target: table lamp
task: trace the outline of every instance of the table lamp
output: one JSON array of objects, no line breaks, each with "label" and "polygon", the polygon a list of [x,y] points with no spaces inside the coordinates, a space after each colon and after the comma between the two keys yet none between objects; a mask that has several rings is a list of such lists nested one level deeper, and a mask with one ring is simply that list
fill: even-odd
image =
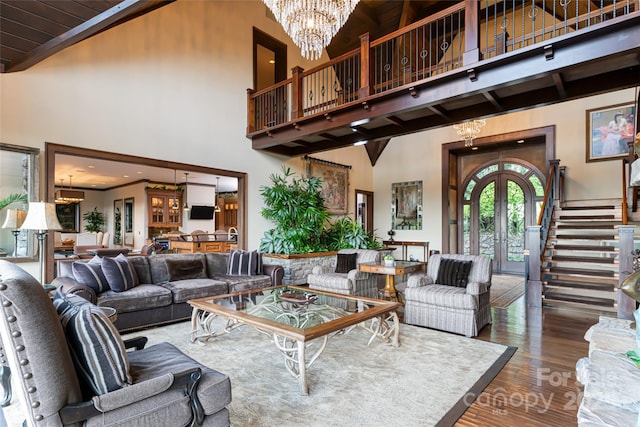
[{"label": "table lamp", "polygon": [[26,213],[24,210],[18,209],[8,209],[4,224],[3,223],[2,228],[7,229],[12,229],[12,233],[14,236],[14,246],[13,257],[17,257],[18,243],[18,236],[20,233],[20,228],[23,223],[25,219]]},{"label": "table lamp", "polygon": [[54,203],[36,202],[30,202],[25,220],[20,229],[35,230],[39,244],[40,284],[44,285],[44,241],[49,230],[61,230],[62,228],[57,217],[56,208]]}]

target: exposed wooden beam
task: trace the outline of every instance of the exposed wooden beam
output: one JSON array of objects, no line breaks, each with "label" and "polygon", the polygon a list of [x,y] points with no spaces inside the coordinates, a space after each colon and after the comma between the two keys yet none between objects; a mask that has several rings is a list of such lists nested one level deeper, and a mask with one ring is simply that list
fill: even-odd
[{"label": "exposed wooden beam", "polygon": [[552,78],[561,99],[566,99],[567,95],[562,75],[558,72],[552,74]]},{"label": "exposed wooden beam", "polygon": [[366,150],[372,166],[376,166],[375,165],[377,161],[389,142],[391,138],[377,141],[372,141],[365,145]]},{"label": "exposed wooden beam", "polygon": [[29,52],[22,60],[11,64],[4,72],[13,72],[22,71],[36,64],[54,54],[76,43],[94,35],[106,29],[122,20],[129,19],[142,10],[150,7],[155,8],[163,6],[171,3],[176,0],[124,0],[124,1],[78,26],[54,38]]},{"label": "exposed wooden beam", "polygon": [[500,104],[498,96],[496,95],[494,91],[484,91],[482,93],[487,100],[495,107],[497,111],[504,111],[504,107]]},{"label": "exposed wooden beam", "polygon": [[450,120],[448,113],[445,109],[436,105],[432,105],[427,107],[428,109],[445,120]]},{"label": "exposed wooden beam", "polygon": [[388,116],[384,119],[398,126],[403,128],[406,127],[405,121],[402,120],[397,117],[393,116]]}]

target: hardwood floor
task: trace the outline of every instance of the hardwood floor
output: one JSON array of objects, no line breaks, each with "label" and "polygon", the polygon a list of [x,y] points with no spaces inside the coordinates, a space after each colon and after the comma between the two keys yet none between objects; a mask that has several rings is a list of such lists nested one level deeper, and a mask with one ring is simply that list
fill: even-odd
[{"label": "hardwood floor", "polygon": [[581,400],[582,386],[576,381],[575,366],[577,361],[588,354],[588,344],[584,339],[584,334],[590,326],[598,322],[599,314],[549,308],[537,309],[527,309],[523,296],[506,309],[492,309],[493,324],[484,328],[477,339],[518,347],[517,351],[505,367],[457,422],[455,426],[568,426],[577,425],[577,410]]}]

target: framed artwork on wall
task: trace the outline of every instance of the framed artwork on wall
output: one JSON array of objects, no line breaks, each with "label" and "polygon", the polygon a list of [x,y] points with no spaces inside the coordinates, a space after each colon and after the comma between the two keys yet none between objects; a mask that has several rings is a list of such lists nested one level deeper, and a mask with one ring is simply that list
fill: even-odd
[{"label": "framed artwork on wall", "polygon": [[322,194],[325,205],[329,213],[335,215],[343,215],[348,213],[348,202],[349,172],[350,166],[314,159],[307,157],[306,160],[309,160],[308,167],[308,177],[314,176],[322,179]]},{"label": "framed artwork on wall", "polygon": [[80,214],[79,203],[69,203],[67,204],[56,204],[56,213],[59,221],[62,227],[61,232],[66,233],[76,233],[80,232],[79,228],[80,220]]},{"label": "framed artwork on wall", "polygon": [[586,111],[586,161],[589,162],[615,159],[624,157],[628,155],[628,143],[634,141],[634,136],[636,131],[634,127],[635,119],[635,105],[631,101],[630,103],[614,105]]},{"label": "framed artwork on wall", "polygon": [[411,230],[422,230],[422,181],[409,181],[411,182],[395,183],[392,184],[392,205],[391,209],[392,217],[392,229]]}]

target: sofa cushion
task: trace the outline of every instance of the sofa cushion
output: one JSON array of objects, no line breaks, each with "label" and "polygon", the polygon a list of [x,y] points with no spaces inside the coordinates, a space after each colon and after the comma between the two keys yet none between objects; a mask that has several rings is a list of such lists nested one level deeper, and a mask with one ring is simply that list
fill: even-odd
[{"label": "sofa cushion", "polygon": [[130,264],[134,268],[137,278],[138,276],[138,284],[152,284],[153,282],[151,278],[151,275],[148,261],[147,256],[129,256],[127,258]]},{"label": "sofa cushion", "polygon": [[472,261],[463,261],[446,258],[443,258],[440,263],[436,281],[437,284],[460,287],[465,288],[467,284],[470,270],[472,265]]},{"label": "sofa cushion", "polygon": [[337,261],[335,271],[337,273],[348,273],[352,270],[357,269],[357,253],[353,253],[349,254],[345,253],[337,253]]},{"label": "sofa cushion", "polygon": [[271,286],[271,278],[266,275],[238,276],[236,275],[217,275],[213,277],[218,280],[226,282],[228,286],[228,292],[231,293],[249,290],[260,289]]},{"label": "sofa cushion", "polygon": [[202,278],[206,278],[206,267],[203,259],[167,259],[166,262],[169,279],[170,282],[175,281],[193,279]]},{"label": "sofa cushion", "polygon": [[114,258],[110,258],[106,257],[102,259],[102,268],[110,288],[116,292],[123,292],[132,288],[138,285],[138,279],[135,273],[135,269],[130,265],[128,259],[123,255],[121,254]]},{"label": "sofa cushion", "polygon": [[405,291],[405,300],[415,302],[454,309],[474,310],[478,308],[477,299],[473,295],[467,294],[465,288],[445,285],[434,284],[421,287],[407,287]]},{"label": "sofa cushion", "polygon": [[148,259],[151,276],[151,283],[157,284],[161,284],[169,282],[169,276],[166,261],[170,259],[189,260],[197,259],[201,260],[205,259],[205,253],[195,253],[179,254],[169,253],[167,254],[159,254],[148,256]]},{"label": "sofa cushion", "polygon": [[168,306],[173,302],[173,296],[169,290],[161,286],[150,284],[141,284],[125,292],[115,292],[110,290],[98,295],[97,306],[106,306],[114,308],[119,313],[131,312],[158,307]]},{"label": "sofa cushion", "polygon": [[229,253],[215,252],[209,252],[205,254],[208,277],[213,278],[217,275],[226,275]]},{"label": "sofa cushion", "polygon": [[101,264],[101,258],[95,255],[89,262],[75,261],[72,264],[72,269],[73,275],[76,281],[81,284],[90,287],[98,294],[110,289],[108,282],[103,272]]},{"label": "sofa cushion", "polygon": [[129,354],[131,372],[136,376],[136,381],[140,382],[172,372],[180,372],[198,366],[202,372],[202,377],[197,388],[197,395],[206,415],[214,414],[224,409],[231,401],[231,385],[228,376],[214,370],[195,361],[170,344],[163,342]]},{"label": "sofa cushion", "polygon": [[118,332],[103,312],[91,304],[86,302],[76,306],[68,299],[57,294],[56,308],[61,318],[68,344],[78,372],[93,392],[99,395],[116,390],[133,383],[129,370],[129,362],[124,344]]},{"label": "sofa cushion", "polygon": [[262,255],[256,251],[231,250],[229,254],[227,268],[227,275],[252,275],[256,274],[258,263],[258,258]]},{"label": "sofa cushion", "polygon": [[199,279],[192,279],[176,281],[162,284],[162,286],[171,291],[173,298],[173,303],[182,303],[192,299],[203,298],[203,297],[219,295],[228,293],[228,286],[226,282],[218,280],[206,278]]}]

